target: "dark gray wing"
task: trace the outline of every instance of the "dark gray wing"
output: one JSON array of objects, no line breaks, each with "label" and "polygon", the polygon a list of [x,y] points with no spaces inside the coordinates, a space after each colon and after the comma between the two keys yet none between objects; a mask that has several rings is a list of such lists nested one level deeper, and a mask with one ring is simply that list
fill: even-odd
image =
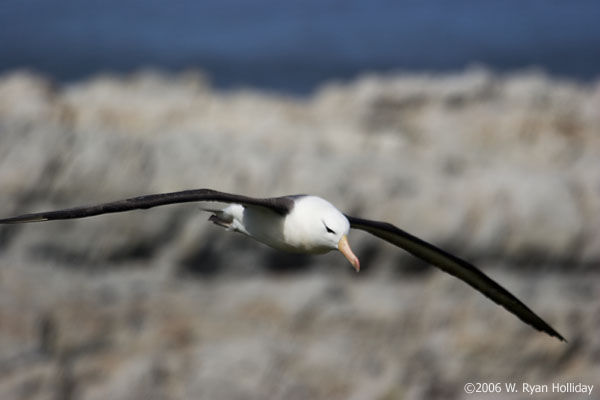
[{"label": "dark gray wing", "polygon": [[515,315],[524,322],[535,328],[561,340],[566,341],[562,336],[513,295],[474,266],[467,262],[388,223],[347,216],[352,228],[366,231],[403,249],[450,274],[464,281],[507,310]]},{"label": "dark gray wing", "polygon": [[265,198],[255,198],[221,192],[209,189],[197,189],[169,193],[146,195],[123,200],[89,206],[85,206],[53,211],[28,214],[0,219],[1,224],[33,222],[52,220],[84,218],[103,214],[123,212],[139,209],[144,209],[171,204],[204,201],[243,204],[241,205],[263,207],[281,215],[287,215],[293,207],[294,203],[293,199],[289,197]]}]

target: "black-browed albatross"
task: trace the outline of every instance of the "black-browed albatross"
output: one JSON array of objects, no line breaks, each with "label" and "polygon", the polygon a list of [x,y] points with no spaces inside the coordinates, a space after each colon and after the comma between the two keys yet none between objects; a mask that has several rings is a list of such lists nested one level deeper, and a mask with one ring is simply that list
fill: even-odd
[{"label": "black-browed albatross", "polygon": [[358,272],[361,265],[349,246],[347,236],[351,228],[362,230],[406,250],[421,259],[464,281],[529,325],[561,340],[566,341],[561,335],[512,294],[471,264],[386,222],[375,221],[345,215],[330,203],[320,197],[308,195],[297,195],[268,198],[255,198],[207,189],[196,189],[169,193],[146,195],[113,202],[46,212],[28,214],[0,219],[0,223],[5,224],[81,218],[110,213],[114,213],[178,203],[207,201],[229,203],[224,209],[205,209],[213,213],[208,220],[231,231],[240,232],[277,249],[316,254],[337,250],[341,252]]}]

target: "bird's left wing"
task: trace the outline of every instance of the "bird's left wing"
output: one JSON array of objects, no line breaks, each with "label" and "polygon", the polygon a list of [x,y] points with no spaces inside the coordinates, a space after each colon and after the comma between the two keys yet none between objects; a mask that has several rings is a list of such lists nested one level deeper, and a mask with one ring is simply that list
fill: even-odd
[{"label": "bird's left wing", "polygon": [[285,215],[290,212],[293,207],[293,199],[288,197],[264,198],[254,198],[240,195],[221,192],[210,189],[197,189],[183,191],[141,196],[117,201],[54,211],[27,214],[1,219],[0,224],[35,222],[53,220],[84,218],[103,214],[123,212],[138,209],[144,209],[171,204],[203,201],[229,203],[234,203],[265,208],[281,215]]},{"label": "bird's left wing", "polygon": [[471,264],[388,223],[347,216],[352,228],[366,231],[403,249],[465,282],[516,316],[524,322],[535,328],[561,340],[566,341],[561,335],[512,294]]}]

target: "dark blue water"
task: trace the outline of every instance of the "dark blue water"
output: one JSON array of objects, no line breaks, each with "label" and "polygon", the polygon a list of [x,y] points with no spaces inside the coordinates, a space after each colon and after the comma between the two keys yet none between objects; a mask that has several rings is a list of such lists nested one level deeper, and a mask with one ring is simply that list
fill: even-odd
[{"label": "dark blue water", "polygon": [[596,0],[440,0],[402,1],[380,0],[367,1],[347,0],[181,0],[87,0],[1,0],[0,5],[0,72],[19,67],[35,69],[62,81],[80,79],[103,71],[126,72],[149,66],[175,71],[191,68],[200,68],[208,72],[217,87],[251,86],[297,93],[307,93],[321,82],[331,79],[347,79],[366,71],[452,71],[477,63],[502,71],[538,66],[551,74],[583,80],[593,79],[600,75],[600,1]]}]

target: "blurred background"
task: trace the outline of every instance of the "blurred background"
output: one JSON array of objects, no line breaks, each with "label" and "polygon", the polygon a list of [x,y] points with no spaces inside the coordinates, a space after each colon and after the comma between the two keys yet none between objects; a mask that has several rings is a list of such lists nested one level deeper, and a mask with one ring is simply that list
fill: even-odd
[{"label": "blurred background", "polygon": [[346,213],[388,221],[471,261],[522,300],[568,339],[566,344],[535,331],[463,283],[359,231],[349,237],[364,270],[356,275],[341,255],[309,256],[281,253],[210,224],[196,203],[80,220],[0,227],[0,399],[422,399],[579,398],[577,394],[464,393],[465,383],[492,382],[523,384],[582,383],[600,388],[600,80],[600,4],[592,1],[417,2],[363,1],[245,2],[73,1],[8,1],[0,3],[0,216],[62,208],[152,193],[204,187],[261,197],[307,192],[325,197]]}]

